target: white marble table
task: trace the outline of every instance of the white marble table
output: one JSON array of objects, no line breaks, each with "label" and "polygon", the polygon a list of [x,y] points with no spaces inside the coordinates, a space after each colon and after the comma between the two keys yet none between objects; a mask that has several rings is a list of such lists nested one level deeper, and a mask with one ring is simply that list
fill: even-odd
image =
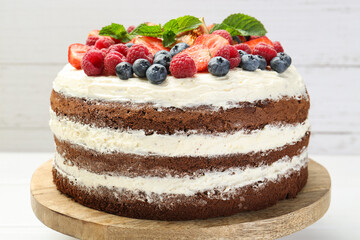
[{"label": "white marble table", "polygon": [[[31,175],[38,166],[47,160],[52,157],[52,153],[0,153],[0,239],[5,239],[9,240],[16,239],[74,239],[50,229],[43,225],[35,216],[32,211],[30,203],[30,183]],[[326,167],[330,173],[332,180],[332,199],[330,207],[328,211],[323,218],[311,226],[301,231],[282,239],[360,239],[360,175],[359,171],[360,167],[360,156],[327,156],[317,155],[312,158]]]}]

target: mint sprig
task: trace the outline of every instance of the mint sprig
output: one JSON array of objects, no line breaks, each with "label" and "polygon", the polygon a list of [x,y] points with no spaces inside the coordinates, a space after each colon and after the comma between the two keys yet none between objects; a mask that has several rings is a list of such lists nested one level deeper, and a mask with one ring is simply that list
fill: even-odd
[{"label": "mint sprig", "polygon": [[136,36],[137,35],[147,36],[156,37],[162,37],[163,33],[163,31],[160,24],[158,25],[150,26],[144,23],[138,26],[132,31],[131,31],[130,35],[132,38]]},{"label": "mint sprig", "polygon": [[267,32],[263,25],[260,21],[253,17],[240,13],[236,14],[233,14],[227,17],[223,22],[219,24],[215,24],[215,26],[211,29],[211,33],[216,30],[220,30],[221,29],[226,30],[233,36],[239,35],[244,36],[264,36]]},{"label": "mint sprig", "polygon": [[125,43],[125,42],[129,42],[131,40],[131,36],[128,33],[124,26],[120,24],[112,23],[113,24],[104,27],[100,30],[99,35],[108,36],[109,36],[115,39],[118,39]]}]

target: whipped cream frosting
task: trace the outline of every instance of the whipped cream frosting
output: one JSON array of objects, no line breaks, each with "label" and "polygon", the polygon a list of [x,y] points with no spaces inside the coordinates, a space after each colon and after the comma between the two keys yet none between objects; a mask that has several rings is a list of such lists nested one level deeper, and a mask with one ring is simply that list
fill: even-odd
[{"label": "whipped cream frosting", "polygon": [[126,80],[121,80],[115,76],[106,76],[92,77],[88,76],[81,70],[77,70],[68,63],[58,74],[53,84],[54,90],[67,96],[98,100],[140,103],[149,103],[153,104],[157,107],[175,107],[179,108],[188,107],[194,107],[202,105],[209,105],[215,108],[222,108],[226,109],[238,106],[238,102],[252,102],[266,99],[277,100],[283,97],[296,98],[307,98],[306,88],[302,79],[295,67],[292,64],[284,73],[280,74],[274,71],[260,70],[253,72],[245,71],[240,68],[231,69],[225,77],[216,77],[208,73],[198,73],[192,78],[188,78],[180,79],[168,76],[164,83],[160,85],[154,85],[145,79],[133,78]]},{"label": "whipped cream frosting", "polygon": [[188,196],[193,195],[199,192],[221,188],[223,193],[231,192],[241,187],[261,181],[275,181],[281,177],[286,177],[291,173],[299,170],[306,165],[308,161],[307,148],[304,148],[300,154],[291,158],[287,156],[278,160],[270,165],[266,165],[259,167],[248,167],[244,169],[234,168],[225,171],[217,172],[216,171],[206,172],[200,176],[192,179],[188,176],[180,178],[168,176],[163,178],[157,177],[135,177],[115,176],[93,173],[84,169],[80,169],[76,166],[72,165],[59,154],[55,152],[54,165],[55,169],[61,174],[66,177],[75,184],[91,188],[96,188],[102,186],[111,189],[116,188],[120,190],[128,190],[136,192],[141,191],[149,195],[153,193],[158,194],[183,194]]},{"label": "whipped cream frosting", "polygon": [[275,125],[266,125],[262,130],[255,130],[249,133],[242,130],[232,133],[207,134],[195,133],[189,135],[183,132],[179,132],[172,135],[155,133],[151,135],[146,135],[144,130],[118,130],[107,128],[100,128],[78,122],[72,121],[66,117],[59,117],[50,108],[50,128],[57,138],[75,144],[103,153],[120,152],[133,154],[146,155],[150,154],[154,155],[171,156],[213,156],[227,154],[245,153],[263,151],[279,148],[287,144],[294,144],[303,138],[307,131],[310,131],[310,125],[309,120],[297,124]]}]

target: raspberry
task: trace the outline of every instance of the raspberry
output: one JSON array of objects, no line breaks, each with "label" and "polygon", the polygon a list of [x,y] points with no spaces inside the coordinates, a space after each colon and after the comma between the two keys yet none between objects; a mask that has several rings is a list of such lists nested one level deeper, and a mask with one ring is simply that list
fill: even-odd
[{"label": "raspberry", "polygon": [[112,45],[116,43],[111,39],[107,38],[100,38],[96,41],[95,46],[95,48],[99,49],[108,48]]},{"label": "raspberry", "polygon": [[182,78],[191,77],[195,75],[196,73],[196,66],[194,61],[188,54],[182,53],[174,56],[170,64],[170,71],[173,76],[177,78]]},{"label": "raspberry", "polygon": [[232,44],[233,43],[232,38],[229,32],[225,30],[217,30],[212,33],[213,34],[219,35],[223,37],[229,41],[229,44]]},{"label": "raspberry", "polygon": [[122,62],[125,62],[126,60],[125,56],[118,52],[114,51],[110,51],[106,56],[104,60],[104,69],[103,74],[106,75],[114,75],[116,74],[115,69],[118,64]]},{"label": "raspberry", "polygon": [[279,53],[280,52],[284,52],[284,50],[282,46],[279,41],[275,41],[274,43],[273,41],[274,49]]},{"label": "raspberry", "polygon": [[128,27],[127,30],[128,33],[132,32],[135,28],[135,27],[136,26],[132,25]]},{"label": "raspberry", "polygon": [[99,40],[99,36],[89,36],[86,41],[86,45],[88,46],[92,46],[95,45],[96,41]]},{"label": "raspberry", "polygon": [[263,43],[259,43],[258,46],[257,44],[253,50],[253,55],[259,55],[263,57],[264,57],[267,62],[267,64],[269,64],[271,60],[275,57],[276,57],[277,53],[275,49],[273,47]]},{"label": "raspberry", "polygon": [[230,67],[231,69],[236,67],[239,66],[241,60],[240,55],[235,47],[234,47],[230,45],[227,45],[220,48],[219,49],[215,55],[215,57],[218,56],[220,56],[226,59],[230,62]]},{"label": "raspberry", "polygon": [[102,50],[91,49],[93,50],[89,50],[83,57],[81,62],[81,66],[85,73],[86,74],[89,76],[96,76],[101,75],[102,72],[104,67],[104,57],[102,52],[100,51]]},{"label": "raspberry", "polygon": [[115,51],[120,53],[124,56],[127,56],[128,49],[129,49],[125,44],[119,43],[120,44],[116,44],[109,47],[108,52]]},{"label": "raspberry", "polygon": [[252,52],[250,47],[246,44],[242,43],[234,45],[235,49],[240,50],[242,50],[249,54],[251,54],[251,52]]},{"label": "raspberry", "polygon": [[127,58],[127,62],[130,62],[128,63],[132,64],[136,61],[135,60],[142,58],[148,60],[152,65],[153,60],[153,56],[149,50],[148,48],[141,44],[134,44],[129,50],[128,48]]}]

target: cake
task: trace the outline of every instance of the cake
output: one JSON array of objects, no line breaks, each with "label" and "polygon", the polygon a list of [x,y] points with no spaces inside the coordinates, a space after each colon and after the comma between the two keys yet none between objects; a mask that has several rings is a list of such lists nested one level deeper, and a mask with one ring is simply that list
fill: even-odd
[{"label": "cake", "polygon": [[[148,77],[149,81],[134,74],[126,80],[122,80],[118,67],[122,62],[133,66],[130,70],[135,70],[136,63],[126,63],[132,56],[123,56],[116,65],[116,76],[109,74],[109,69],[102,65],[102,72],[93,77],[86,68],[86,54],[92,51],[101,51],[85,45],[85,51],[81,55],[81,66],[77,65],[69,50],[69,63],[58,74],[53,83],[50,113],[50,127],[54,135],[56,149],[53,165],[53,180],[58,190],[85,206],[117,215],[134,218],[162,220],[186,220],[228,216],[241,212],[267,208],[286,198],[294,198],[306,184],[308,173],[307,165],[308,161],[307,150],[310,134],[308,111],[310,106],[308,93],[301,77],[293,65],[287,63],[285,70],[277,69],[286,59],[278,54],[282,52],[274,42],[252,46],[253,41],[269,41],[265,36],[231,45],[230,39],[228,47],[204,45],[209,48],[208,71],[198,71],[201,67],[195,54],[185,49],[181,61],[175,62],[183,52],[173,55],[170,65],[164,68],[171,72],[160,83],[152,80],[161,78],[161,74]],[[265,60],[269,56],[268,49],[278,51],[264,69],[249,70],[246,66],[248,60],[243,57],[250,54],[236,51],[239,67],[232,67],[234,59],[221,56],[221,51],[235,47],[244,48],[244,44],[250,47],[252,53],[258,51]],[[105,66],[110,51],[103,51]],[[188,64],[179,71],[175,69],[180,63]],[[96,34],[97,40],[111,38]],[[209,67],[212,60],[217,68]],[[142,42],[151,52],[155,50]],[[200,33],[205,37],[214,34]],[[180,73],[189,75],[177,77]],[[268,47],[262,52],[260,47]],[[217,35],[223,39],[227,37]]]}]

